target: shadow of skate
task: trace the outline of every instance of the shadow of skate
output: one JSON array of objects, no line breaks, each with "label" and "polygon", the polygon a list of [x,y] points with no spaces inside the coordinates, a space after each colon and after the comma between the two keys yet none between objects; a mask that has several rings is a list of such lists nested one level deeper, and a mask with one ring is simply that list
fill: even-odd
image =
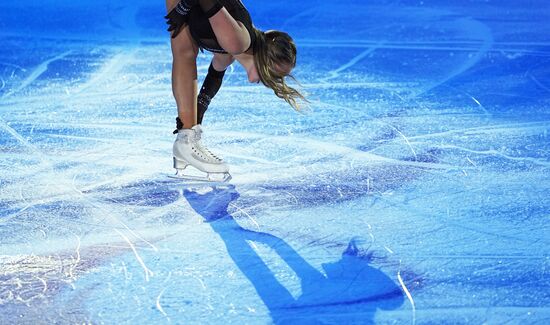
[{"label": "shadow of skate", "polygon": [[[323,264],[324,273],[313,267],[285,241],[268,233],[249,230],[242,227],[228,211],[229,204],[240,196],[232,185],[222,188],[212,188],[204,193],[185,189],[183,194],[194,210],[201,215],[220,236],[226,246],[229,255],[240,270],[252,284],[269,311],[274,323],[278,324],[291,323],[310,324],[322,322],[347,324],[352,323],[371,323],[377,309],[389,310],[398,308],[403,302],[403,295],[400,287],[385,274],[370,265],[371,259],[370,255],[365,256],[359,248],[357,240],[352,239],[338,261]],[[270,269],[249,243],[249,241],[262,243],[274,250],[297,275],[301,281],[302,294],[296,300],[291,294],[276,278]]]}]

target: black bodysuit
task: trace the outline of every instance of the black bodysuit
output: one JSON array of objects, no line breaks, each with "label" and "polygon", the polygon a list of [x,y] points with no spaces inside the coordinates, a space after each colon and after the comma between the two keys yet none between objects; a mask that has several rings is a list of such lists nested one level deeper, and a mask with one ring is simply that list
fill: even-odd
[{"label": "black bodysuit", "polygon": [[[227,53],[219,44],[207,17],[201,9],[201,7],[197,5],[190,10],[188,23],[191,35],[201,49],[216,53]],[[234,19],[242,23],[248,31],[251,39],[251,48],[255,41],[255,34],[250,15],[241,0],[217,0],[229,13]]]}]

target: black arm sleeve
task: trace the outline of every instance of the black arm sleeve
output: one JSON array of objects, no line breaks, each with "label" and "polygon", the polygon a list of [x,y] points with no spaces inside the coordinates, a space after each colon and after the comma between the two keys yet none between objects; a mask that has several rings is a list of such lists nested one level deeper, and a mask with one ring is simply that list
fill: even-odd
[{"label": "black arm sleeve", "polygon": [[211,100],[216,95],[222,84],[223,78],[226,70],[220,72],[215,70],[212,64],[210,64],[207,75],[203,83],[198,96],[197,103],[197,123],[202,124],[203,117],[206,110],[207,110]]}]

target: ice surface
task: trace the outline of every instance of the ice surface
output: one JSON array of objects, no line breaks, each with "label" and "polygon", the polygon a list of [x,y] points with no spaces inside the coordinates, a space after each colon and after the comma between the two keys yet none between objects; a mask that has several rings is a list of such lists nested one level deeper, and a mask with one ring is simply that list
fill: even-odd
[{"label": "ice surface", "polygon": [[[243,68],[232,67],[204,119],[205,136],[210,148],[229,162],[234,179],[225,186],[190,185],[170,178],[175,106],[170,87],[171,53],[164,23],[164,3],[141,0],[124,3],[104,0],[82,3],[34,0],[0,5],[0,324],[27,323],[185,323],[293,324],[434,323],[547,324],[550,320],[549,246],[550,186],[550,6],[547,1],[338,1],[245,1],[258,28],[286,30],[296,39],[300,51],[295,75],[309,95],[310,107],[297,114],[265,88],[247,83]],[[199,75],[203,78],[211,57],[205,52],[198,59]]]}]

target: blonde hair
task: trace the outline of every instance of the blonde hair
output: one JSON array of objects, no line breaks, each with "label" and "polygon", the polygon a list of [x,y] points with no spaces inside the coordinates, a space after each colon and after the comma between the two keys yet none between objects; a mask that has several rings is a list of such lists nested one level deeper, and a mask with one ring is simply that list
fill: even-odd
[{"label": "blonde hair", "polygon": [[[283,99],[296,110],[299,110],[297,99],[307,102],[306,98],[297,90],[287,85],[285,80],[285,76],[280,75],[275,69],[277,65],[289,65],[292,69],[296,64],[296,57],[297,53],[296,46],[292,38],[286,33],[274,30],[270,30],[265,32],[255,29],[256,39],[254,47],[254,53],[255,63],[261,82],[267,87],[273,90],[276,96]],[[292,80],[297,81],[292,75],[288,75]]]}]

